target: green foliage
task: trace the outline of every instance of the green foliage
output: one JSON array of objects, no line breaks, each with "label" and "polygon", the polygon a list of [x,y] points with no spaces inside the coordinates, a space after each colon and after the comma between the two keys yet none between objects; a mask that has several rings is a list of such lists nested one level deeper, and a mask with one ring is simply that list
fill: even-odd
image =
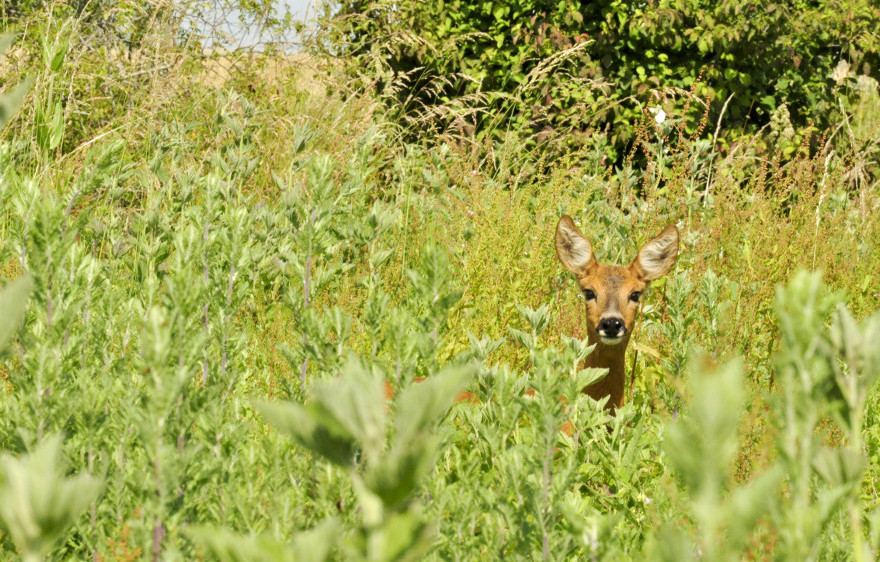
[{"label": "green foliage", "polygon": [[[351,324],[349,314],[338,308],[317,309],[312,303],[333,287],[365,249],[372,249],[378,239],[389,227],[395,214],[377,201],[359,221],[352,221],[348,210],[365,204],[369,197],[369,180],[365,178],[372,164],[369,152],[373,135],[367,134],[358,160],[352,163],[346,171],[345,179],[340,184],[333,176],[336,171],[330,158],[318,158],[309,162],[304,179],[297,178],[298,184],[287,190],[286,215],[295,233],[285,244],[282,254],[294,282],[288,285],[287,297],[289,305],[303,335],[298,347],[287,347],[284,352],[292,365],[300,366],[301,389],[304,389],[310,360],[324,368],[337,364],[343,357],[341,346],[326,345],[331,330],[341,343],[345,340]],[[275,176],[276,185],[287,187],[289,181]],[[298,165],[294,164],[288,176],[295,177]],[[307,138],[309,129],[302,129],[300,134]],[[381,265],[381,258],[375,265]],[[309,337],[313,333],[318,337]]]},{"label": "green foliage", "polygon": [[[798,272],[788,286],[777,288],[776,308],[783,341],[775,362],[781,393],[770,398],[778,430],[777,460],[749,483],[737,486],[730,476],[738,444],[737,428],[743,411],[742,365],[737,361],[720,368],[710,366],[698,372],[694,367],[706,363],[705,358],[692,363],[690,408],[683,421],[669,424],[664,446],[671,467],[685,492],[695,529],[692,544],[686,532],[669,525],[660,531],[653,546],[657,557],[670,560],[695,559],[695,552],[708,559],[742,559],[757,520],[770,516],[779,539],[777,551],[782,558],[824,559],[843,543],[848,543],[859,559],[871,559],[876,553],[864,540],[859,488],[865,467],[861,434],[866,394],[880,373],[877,346],[880,315],[876,314],[859,324],[823,285],[819,275]],[[823,445],[817,434],[821,420],[829,415],[844,434],[846,446],[834,448]],[[850,537],[836,537],[824,531],[836,514],[849,516]]]},{"label": "green foliage", "polygon": [[[797,127],[813,122],[826,127],[836,115],[837,103],[831,71],[843,60],[871,76],[880,64],[880,44],[874,31],[880,16],[876,3],[866,0],[847,3],[843,10],[833,2],[810,3],[798,0],[770,3],[661,1],[642,5],[625,2],[469,1],[424,2],[362,1],[339,1],[326,25],[328,50],[349,56],[349,73],[360,77],[362,87],[377,87],[400,117],[419,115],[436,126],[461,128],[463,119],[491,135],[502,120],[515,129],[536,132],[549,127],[572,132],[571,140],[611,127],[610,143],[620,150],[636,139],[635,128],[649,107],[684,110],[684,121],[675,126],[689,135],[704,125],[702,99],[709,103],[714,116],[725,108],[724,123],[736,129],[765,125],[776,110],[786,104]],[[472,113],[487,104],[493,111],[473,117]]]},{"label": "green foliage", "polygon": [[28,561],[43,560],[66,531],[99,495],[103,486],[99,480],[85,474],[68,478],[62,475],[58,465],[58,457],[61,447],[60,438],[54,437],[46,440],[31,454],[19,459],[4,454],[0,482],[0,515],[23,560]]},{"label": "green foliage", "polygon": [[691,398],[685,420],[668,424],[668,432],[664,443],[670,467],[687,493],[688,503],[696,525],[696,549],[688,543],[687,534],[668,524],[661,528],[654,546],[657,559],[680,560],[703,558],[711,560],[742,560],[757,521],[768,512],[773,504],[782,474],[782,467],[773,467],[747,485],[734,487],[732,470],[738,445],[738,422],[744,411],[744,393],[741,362],[733,362],[721,368],[716,368],[697,358],[693,362],[690,380]]},{"label": "green foliage", "polygon": [[[628,160],[612,174],[602,160],[611,138],[593,130],[594,145],[551,160],[517,132],[488,131],[484,142],[465,132],[409,144],[416,130],[395,125],[372,94],[342,99],[302,88],[309,77],[286,58],[266,53],[239,65],[236,76],[219,85],[205,79],[207,62],[168,41],[161,20],[137,50],[118,58],[72,19],[49,19],[30,28],[1,70],[8,84],[18,84],[27,60],[37,70],[33,90],[0,140],[0,340],[0,447],[7,453],[3,493],[34,499],[43,522],[16,538],[24,510],[5,518],[0,558],[20,557],[30,548],[46,559],[281,560],[368,559],[871,559],[880,549],[880,512],[876,508],[880,439],[877,390],[877,258],[880,238],[875,177],[877,87],[859,69],[834,87],[842,120],[828,151],[810,152],[796,126],[798,106],[776,107],[767,133],[745,139],[734,154],[676,130],[690,112],[639,125],[640,151],[651,164],[643,171]],[[606,373],[579,368],[590,350],[577,289],[553,256],[552,229],[563,211],[577,218],[603,262],[627,263],[644,240],[666,224],[679,223],[683,248],[675,273],[648,290],[627,356],[627,403],[613,419],[581,390]],[[596,43],[582,43],[548,70],[569,68]],[[499,123],[510,117],[486,105],[484,114]],[[89,495],[70,494],[70,485],[88,481]],[[790,275],[805,265],[825,273]],[[48,491],[68,500],[48,502]],[[28,503],[3,501],[9,510]]]},{"label": "green foliage", "polygon": [[[24,81],[12,89],[13,90],[0,95],[0,132],[5,126],[16,112],[24,97],[30,89],[30,85],[29,81]],[[0,61],[5,52],[14,40],[14,35],[0,35]]]},{"label": "green foliage", "polygon": [[[367,370],[361,361],[349,357],[337,379],[313,387],[314,401],[309,409],[295,403],[281,404],[262,403],[259,408],[273,424],[314,453],[351,473],[363,523],[350,542],[330,541],[327,532],[322,532],[326,545],[335,543],[345,552],[348,559],[379,560],[413,560],[430,548],[431,526],[424,521],[418,506],[412,502],[420,482],[432,464],[436,446],[433,430],[471,374],[469,368],[453,367],[401,392],[396,402],[394,431],[386,447],[385,401],[382,391],[382,379]],[[223,560],[239,559],[229,556],[219,556]],[[242,548],[253,543],[243,542]]]},{"label": "green foliage", "polygon": [[44,37],[42,48],[44,70],[47,76],[47,84],[45,89],[41,89],[41,99],[36,103],[35,114],[35,137],[37,145],[43,153],[47,155],[58,148],[63,140],[64,132],[64,112],[61,101],[57,99],[56,88],[56,74],[60,73],[69,47],[66,30],[62,29],[50,44],[48,37]]},{"label": "green foliage", "polygon": [[298,533],[290,545],[285,545],[275,540],[264,537],[244,537],[222,529],[203,527],[192,527],[189,532],[211,554],[212,558],[224,562],[246,562],[250,561],[261,562],[321,562],[328,559],[339,532],[337,521],[329,518],[315,528]]},{"label": "green foliage", "polygon": [[[852,547],[861,558],[867,555],[862,533],[861,512],[856,500],[865,467],[863,458],[862,431],[867,393],[880,373],[880,357],[876,343],[880,334],[880,314],[874,314],[860,325],[833,295],[829,295],[818,275],[801,272],[793,278],[787,290],[777,290],[776,307],[779,316],[782,342],[776,361],[782,394],[776,399],[776,408],[780,425],[779,451],[790,481],[790,493],[779,510],[781,551],[790,556],[814,557],[822,546],[817,538],[806,542],[803,537],[820,537],[837,508],[843,503],[851,516]],[[829,448],[817,439],[816,432],[824,416],[830,416],[843,433],[847,447]],[[817,478],[821,486],[815,489]]]},{"label": "green foliage", "polygon": [[0,310],[5,311],[0,321],[0,352],[4,351],[9,345],[11,337],[19,327],[25,312],[27,301],[31,291],[32,281],[29,276],[25,276],[8,284],[0,290]]}]

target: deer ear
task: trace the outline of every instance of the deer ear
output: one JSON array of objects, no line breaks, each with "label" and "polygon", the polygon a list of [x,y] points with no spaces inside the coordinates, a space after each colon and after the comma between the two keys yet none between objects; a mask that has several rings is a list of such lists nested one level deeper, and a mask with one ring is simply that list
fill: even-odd
[{"label": "deer ear", "polygon": [[675,263],[678,255],[679,245],[679,233],[675,225],[669,225],[656,237],[643,246],[630,267],[645,281],[651,281],[661,277],[669,272]]},{"label": "deer ear", "polygon": [[590,243],[579,230],[569,215],[563,215],[557,225],[555,236],[555,247],[558,258],[566,268],[573,273],[580,274],[598,264],[593,252]]}]

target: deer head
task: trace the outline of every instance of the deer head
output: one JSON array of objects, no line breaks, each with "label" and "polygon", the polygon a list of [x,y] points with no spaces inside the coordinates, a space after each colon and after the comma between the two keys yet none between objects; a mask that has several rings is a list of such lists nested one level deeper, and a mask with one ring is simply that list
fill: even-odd
[{"label": "deer head", "polygon": [[623,358],[638,314],[640,298],[650,282],[668,273],[676,262],[679,245],[679,233],[675,226],[669,225],[657,236],[644,245],[628,267],[599,264],[590,243],[567,214],[558,221],[555,237],[556,253],[563,265],[575,275],[586,302],[586,316],[589,341],[598,345],[587,361],[588,366],[609,368],[609,376],[584,390],[597,400],[610,394],[609,407],[620,406],[623,400]]}]

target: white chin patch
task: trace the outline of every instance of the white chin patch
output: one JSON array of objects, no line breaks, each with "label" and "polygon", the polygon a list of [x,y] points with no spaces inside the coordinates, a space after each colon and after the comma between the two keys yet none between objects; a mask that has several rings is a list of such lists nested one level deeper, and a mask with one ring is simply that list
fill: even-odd
[{"label": "white chin patch", "polygon": [[615,345],[619,344],[623,340],[623,336],[617,337],[612,337],[600,336],[600,340],[603,344],[608,345]]}]

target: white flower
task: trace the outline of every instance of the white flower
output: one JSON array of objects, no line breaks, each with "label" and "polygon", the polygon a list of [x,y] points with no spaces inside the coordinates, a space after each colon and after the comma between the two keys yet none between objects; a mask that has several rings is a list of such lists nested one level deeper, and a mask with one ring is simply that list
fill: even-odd
[{"label": "white flower", "polygon": [[841,84],[846,80],[850,73],[850,65],[848,61],[844,60],[840,60],[832,72],[830,76],[837,84]]},{"label": "white flower", "polygon": [[664,110],[660,107],[653,108],[649,108],[649,112],[653,115],[657,124],[662,124],[665,120],[667,116]]}]

